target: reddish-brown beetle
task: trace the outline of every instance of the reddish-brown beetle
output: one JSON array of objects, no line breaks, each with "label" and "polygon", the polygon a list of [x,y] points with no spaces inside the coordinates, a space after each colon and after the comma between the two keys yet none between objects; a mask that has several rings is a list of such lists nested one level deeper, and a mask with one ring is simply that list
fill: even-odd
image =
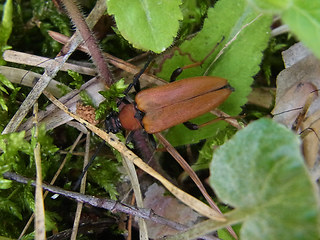
[{"label": "reddish-brown beetle", "polygon": [[[119,114],[119,121],[124,129],[130,130],[136,130],[143,127],[146,131],[151,134],[159,132],[181,123],[197,117],[217,107],[228,98],[232,91],[232,89],[225,79],[217,77],[204,76],[202,77],[193,77],[174,82],[161,86],[140,91],[135,98],[135,103],[125,105],[121,110]],[[107,129],[111,131],[113,129]]]},{"label": "reddish-brown beetle", "polygon": [[[134,85],[138,93],[135,98],[135,103],[127,104],[121,108],[119,114],[113,112],[106,118],[106,127],[108,132],[116,133],[121,128],[131,131],[144,128],[146,132],[151,134],[159,132],[181,123],[185,123],[191,119],[195,118],[217,107],[226,100],[234,89],[228,84],[227,80],[219,77],[206,76],[186,78],[179,81],[175,81],[176,78],[184,69],[202,64],[205,60],[214,51],[215,47],[201,62],[190,65],[183,68],[179,68],[174,71],[171,76],[171,82],[165,85],[139,91],[139,78],[147,68],[148,62],[144,67],[135,77],[133,82],[125,92],[125,96]],[[184,124],[191,129],[198,129],[192,124]]]},{"label": "reddish-brown beetle", "polygon": [[[108,132],[117,133],[122,128],[132,131],[144,128],[147,133],[151,134],[160,132],[178,124],[183,123],[190,129],[197,129],[197,125],[187,122],[190,120],[208,112],[217,107],[227,99],[234,89],[228,84],[227,80],[222,78],[209,76],[193,77],[175,81],[176,77],[185,69],[194,66],[201,65],[214,50],[214,48],[202,61],[185,67],[176,69],[172,74],[170,78],[171,82],[165,85],[147,89],[140,91],[139,78],[144,72],[150,62],[149,60],[142,70],[135,76],[133,81],[124,92],[124,96],[128,94],[133,86],[137,92],[134,103],[125,104],[120,109],[120,113],[112,112],[106,117],[106,128]],[[81,179],[86,171],[92,163],[94,156],[86,167],[75,186],[78,187]],[[120,99],[119,104],[123,102]]]}]

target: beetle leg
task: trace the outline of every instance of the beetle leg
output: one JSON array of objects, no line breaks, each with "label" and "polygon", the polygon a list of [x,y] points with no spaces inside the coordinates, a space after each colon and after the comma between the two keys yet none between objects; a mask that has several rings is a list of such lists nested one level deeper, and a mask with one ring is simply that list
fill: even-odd
[{"label": "beetle leg", "polygon": [[198,130],[199,129],[199,125],[192,123],[188,121],[183,123],[185,127],[186,127],[191,130]]},{"label": "beetle leg", "polygon": [[119,114],[117,112],[113,111],[106,117],[105,123],[105,127],[108,133],[109,132],[115,133],[119,132],[122,127],[121,123],[119,119]]},{"label": "beetle leg", "polygon": [[201,66],[207,59],[216,49],[225,38],[224,35],[222,38],[215,46],[201,61],[197,62],[181,67],[180,67],[173,71],[173,72],[170,78],[170,82],[171,82],[175,81],[177,77],[181,74],[183,70],[194,67]]},{"label": "beetle leg", "polygon": [[157,144],[153,134],[148,134],[148,138],[153,148],[156,149],[157,148]]},{"label": "beetle leg", "polygon": [[145,114],[145,113],[139,110],[135,104],[135,106],[136,112],[134,116],[134,117],[140,121],[142,125],[142,120]]},{"label": "beetle leg", "polygon": [[89,162],[87,164],[83,170],[81,174],[77,180],[75,184],[72,189],[74,191],[76,191],[79,187],[81,183],[81,181],[85,174],[88,170],[89,168],[92,164],[94,160],[98,154],[101,150],[104,145],[105,145],[105,141],[104,141],[102,142],[101,142],[98,148],[95,152],[91,157]]},{"label": "beetle leg", "polygon": [[132,84],[131,82],[125,91],[124,90],[124,95],[127,95],[133,86],[135,88],[136,92],[139,92],[141,90],[140,87],[140,83],[139,79],[141,75],[145,72],[151,62],[153,61],[154,57],[155,56],[150,55],[147,61],[142,69],[134,76]]},{"label": "beetle leg", "polygon": [[182,73],[183,69],[184,68],[179,68],[181,67],[178,68],[172,72],[170,79],[170,82],[174,82],[178,76]]},{"label": "beetle leg", "polygon": [[129,146],[128,146],[130,142],[132,142],[134,140],[133,133],[134,135],[134,131],[130,131],[128,135],[126,137],[126,145],[129,149]]}]

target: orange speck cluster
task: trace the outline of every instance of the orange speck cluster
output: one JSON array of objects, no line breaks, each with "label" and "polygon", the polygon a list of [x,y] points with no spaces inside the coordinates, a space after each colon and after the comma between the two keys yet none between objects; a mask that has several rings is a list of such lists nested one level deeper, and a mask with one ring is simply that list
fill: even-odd
[{"label": "orange speck cluster", "polygon": [[96,125],[100,122],[99,121],[95,119],[95,110],[92,106],[88,105],[84,105],[78,101],[76,111],[77,115],[78,115],[85,120],[94,125]]}]

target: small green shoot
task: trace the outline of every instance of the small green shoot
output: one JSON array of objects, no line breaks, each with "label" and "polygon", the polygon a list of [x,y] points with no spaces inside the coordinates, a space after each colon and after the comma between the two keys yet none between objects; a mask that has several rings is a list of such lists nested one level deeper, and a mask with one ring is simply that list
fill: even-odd
[{"label": "small green shoot", "polygon": [[68,70],[68,75],[72,77],[74,81],[70,83],[70,85],[75,87],[76,89],[80,89],[83,84],[85,83],[81,75],[77,72],[70,70]]},{"label": "small green shoot", "polygon": [[109,195],[111,199],[116,200],[117,200],[118,193],[116,188],[116,184],[119,182],[121,174],[119,172],[118,168],[120,164],[119,162],[100,157],[96,157],[94,164],[89,170],[89,174],[90,178],[100,186],[104,188],[105,190]]},{"label": "small green shoot", "polygon": [[217,133],[216,137],[207,139],[205,143],[199,152],[199,156],[196,163],[195,163],[191,166],[194,171],[200,171],[198,170],[208,169],[214,152],[214,149],[222,145],[236,133],[236,129],[234,127],[228,126],[225,130],[221,130]]},{"label": "small green shoot", "polygon": [[80,93],[80,97],[82,102],[84,105],[88,105],[94,107],[95,107],[91,97],[90,97],[86,91],[81,91]]},{"label": "small green shoot", "polygon": [[3,110],[8,111],[7,102],[6,104],[6,99],[4,97],[4,93],[8,95],[9,94],[7,90],[3,87],[5,86],[10,89],[13,90],[15,90],[15,87],[13,85],[4,75],[0,74],[0,105]]},{"label": "small green shoot", "polygon": [[110,86],[110,89],[105,91],[101,91],[99,92],[105,99],[99,106],[97,110],[96,111],[96,119],[101,119],[105,118],[108,112],[111,111],[118,111],[116,100],[119,98],[125,97],[123,93],[125,89],[129,86],[125,84],[123,79],[122,79]]}]

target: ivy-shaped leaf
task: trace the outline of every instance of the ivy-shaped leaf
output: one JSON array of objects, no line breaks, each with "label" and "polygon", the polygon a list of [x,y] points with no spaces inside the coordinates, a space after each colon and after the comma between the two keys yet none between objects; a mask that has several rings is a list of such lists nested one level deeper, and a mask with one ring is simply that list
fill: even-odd
[{"label": "ivy-shaped leaf", "polygon": [[300,140],[290,130],[268,119],[261,119],[249,125],[244,129],[236,133],[234,137],[215,152],[210,168],[211,173],[210,184],[220,199],[225,203],[235,208],[236,211],[242,211],[243,224],[240,233],[240,239],[318,239],[319,234],[318,221],[319,214],[315,189],[312,183],[300,152]]},{"label": "ivy-shaped leaf", "polygon": [[178,32],[179,26],[179,20],[182,20],[182,14],[179,5],[181,4],[181,0],[172,0],[168,1],[162,0],[107,0],[108,13],[114,15],[117,26],[122,36],[138,49],[149,50],[159,53],[163,51],[171,45]]},{"label": "ivy-shaped leaf", "polygon": [[[247,102],[247,97],[251,91],[251,85],[253,81],[253,77],[259,70],[263,50],[267,47],[270,31],[271,17],[263,16],[244,0],[220,0],[215,5],[215,7],[208,10],[208,16],[201,31],[195,37],[189,41],[185,41],[180,47],[181,51],[185,53],[190,53],[194,60],[200,61],[213,49],[216,44],[224,38],[222,42],[211,56],[200,67],[184,70],[179,79],[190,77],[201,76],[206,72],[210,76],[218,76],[227,79],[231,85],[235,90],[227,100],[219,108],[230,115],[235,116],[241,112],[241,106]],[[227,125],[221,121],[196,131],[187,130],[182,124],[170,129],[166,137],[174,145],[179,145],[197,142],[202,139],[214,136],[218,129],[222,129]],[[188,65],[192,63],[187,56],[182,56],[176,52],[173,58],[165,62],[160,77],[165,79],[169,79],[171,74],[176,68]],[[218,60],[211,66],[212,63],[220,50],[232,39],[235,39],[224,51]],[[212,118],[212,115],[208,114],[197,119],[196,123],[203,123]],[[236,36],[239,31],[240,34]]]}]

